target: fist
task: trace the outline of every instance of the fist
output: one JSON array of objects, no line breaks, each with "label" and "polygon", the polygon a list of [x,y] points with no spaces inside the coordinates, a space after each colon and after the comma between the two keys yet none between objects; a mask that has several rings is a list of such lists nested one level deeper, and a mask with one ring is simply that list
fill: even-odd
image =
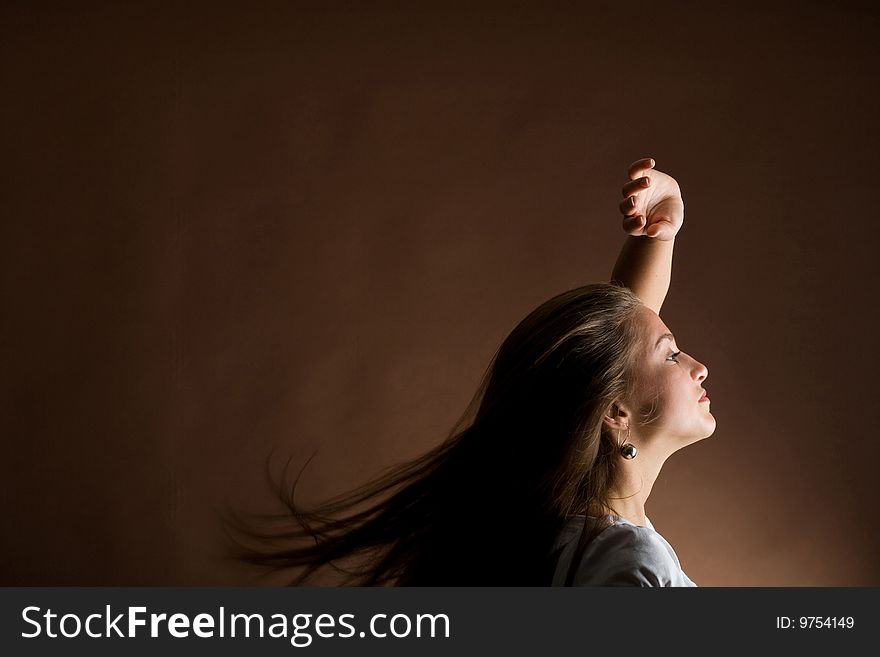
[{"label": "fist", "polygon": [[673,239],[683,224],[684,206],[679,186],[674,178],[653,168],[656,162],[651,158],[643,158],[633,163],[628,169],[629,181],[621,187],[624,200],[618,205],[623,215],[623,229],[629,236],[646,236],[665,241]]}]

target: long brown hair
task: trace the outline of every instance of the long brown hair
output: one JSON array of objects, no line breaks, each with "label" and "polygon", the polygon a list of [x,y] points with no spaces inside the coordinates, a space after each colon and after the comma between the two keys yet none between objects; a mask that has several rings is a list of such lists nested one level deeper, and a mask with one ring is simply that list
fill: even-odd
[{"label": "long brown hair", "polygon": [[[272,570],[304,568],[289,584],[299,585],[327,565],[348,576],[344,584],[367,585],[465,586],[549,586],[556,564],[552,546],[568,517],[594,508],[609,509],[608,496],[619,460],[614,438],[603,430],[602,416],[630,390],[639,340],[636,315],[641,302],[630,290],[614,282],[585,285],[554,296],[526,316],[502,343],[469,406],[445,441],[416,459],[391,467],[367,484],[333,498],[308,512],[294,503],[294,488],[276,487],[286,511],[270,519],[276,528],[261,527],[233,512],[225,521],[235,542],[234,557]],[[236,535],[260,540],[260,547],[239,543]],[[360,561],[343,569],[338,563],[343,560]]]}]

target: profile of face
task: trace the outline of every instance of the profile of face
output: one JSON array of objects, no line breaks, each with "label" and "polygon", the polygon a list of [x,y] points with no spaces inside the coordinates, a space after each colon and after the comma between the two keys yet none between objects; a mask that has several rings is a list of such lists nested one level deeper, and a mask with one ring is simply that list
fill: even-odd
[{"label": "profile of face", "polygon": [[[705,392],[703,385],[708,376],[707,367],[679,348],[674,337],[666,325],[654,311],[642,305],[638,317],[640,333],[643,337],[641,351],[637,360],[636,385],[631,394],[629,418],[629,426],[640,450],[644,447],[669,454],[684,446],[711,436],[716,428],[716,421],[711,413],[709,400],[703,397]],[[644,422],[646,415],[654,419]]]}]

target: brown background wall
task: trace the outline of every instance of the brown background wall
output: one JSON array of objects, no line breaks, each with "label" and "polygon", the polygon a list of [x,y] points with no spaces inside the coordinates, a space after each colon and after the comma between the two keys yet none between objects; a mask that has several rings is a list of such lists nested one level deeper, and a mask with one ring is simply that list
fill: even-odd
[{"label": "brown background wall", "polygon": [[880,585],[876,413],[877,229],[878,11],[858,2],[777,4],[573,3],[426,7],[286,3],[92,4],[92,8],[4,2],[2,22],[2,427],[4,445],[0,585],[252,584],[251,572],[221,562],[216,510],[228,503],[266,509],[263,462],[270,451],[298,467],[320,447],[302,481],[301,501],[316,503],[438,443],[469,400],[495,349],[518,320],[547,296],[586,282],[607,279],[622,238],[616,206],[628,163],[647,154],[681,181],[687,209],[664,318],[686,350],[707,363],[717,432],[668,460],[648,504],[648,516],[676,548],[688,575],[702,586]]}]

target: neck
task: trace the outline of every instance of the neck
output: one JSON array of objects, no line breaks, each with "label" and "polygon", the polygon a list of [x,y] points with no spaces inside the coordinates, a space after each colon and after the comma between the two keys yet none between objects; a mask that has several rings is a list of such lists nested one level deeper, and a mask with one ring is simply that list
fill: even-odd
[{"label": "neck", "polygon": [[631,460],[622,459],[618,479],[609,491],[608,498],[606,504],[607,508],[603,510],[597,507],[591,507],[590,515],[614,514],[638,526],[647,526],[647,520],[645,510],[645,505],[665,460],[644,450],[640,449],[636,457]]}]

